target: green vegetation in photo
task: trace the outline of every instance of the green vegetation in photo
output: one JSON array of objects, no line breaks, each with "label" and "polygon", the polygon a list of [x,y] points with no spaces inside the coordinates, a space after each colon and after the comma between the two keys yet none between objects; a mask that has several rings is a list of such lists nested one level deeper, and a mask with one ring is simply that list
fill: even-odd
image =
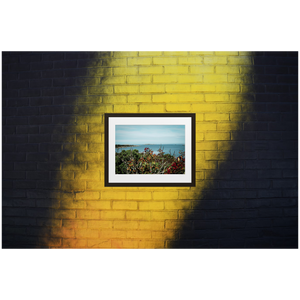
[{"label": "green vegetation in photo", "polygon": [[137,149],[131,150],[123,150],[119,153],[116,153],[116,174],[185,174],[185,163],[184,152],[180,152],[180,156],[176,158],[176,157],[170,154],[165,154],[161,148],[158,150],[159,154],[154,154],[152,150],[146,147],[143,152],[139,153]]}]

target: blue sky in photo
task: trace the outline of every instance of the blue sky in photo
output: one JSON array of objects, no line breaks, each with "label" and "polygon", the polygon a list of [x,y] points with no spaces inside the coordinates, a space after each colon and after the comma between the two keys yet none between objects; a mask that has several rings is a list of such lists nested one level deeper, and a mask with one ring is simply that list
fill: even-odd
[{"label": "blue sky in photo", "polygon": [[116,134],[115,139],[116,144],[138,145],[147,144],[185,144],[185,125],[116,125],[115,130]]}]

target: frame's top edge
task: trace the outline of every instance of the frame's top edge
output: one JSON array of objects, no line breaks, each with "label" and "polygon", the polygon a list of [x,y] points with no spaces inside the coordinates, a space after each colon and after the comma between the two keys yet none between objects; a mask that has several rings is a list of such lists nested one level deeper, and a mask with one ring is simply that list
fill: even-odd
[{"label": "frame's top edge", "polygon": [[196,114],[194,113],[104,113],[105,117],[145,117],[195,117]]}]

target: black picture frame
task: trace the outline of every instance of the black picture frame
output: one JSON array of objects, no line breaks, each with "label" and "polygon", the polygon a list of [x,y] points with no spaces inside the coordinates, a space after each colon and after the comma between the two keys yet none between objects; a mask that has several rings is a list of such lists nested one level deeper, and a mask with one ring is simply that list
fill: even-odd
[{"label": "black picture frame", "polygon": [[[196,115],[192,113],[108,113],[104,114],[105,148],[105,187],[191,187],[195,186],[195,129]],[[111,135],[111,130],[110,126],[111,120],[118,120],[118,118],[126,118],[126,120],[144,120],[148,122],[151,120],[161,120],[167,118],[172,118],[173,123],[178,117],[179,121],[184,120],[188,120],[190,137],[189,138],[190,145],[189,146],[191,159],[189,167],[188,182],[184,181],[185,182],[163,182],[156,180],[153,181],[151,177],[150,181],[144,182],[140,182],[135,180],[131,180],[132,176],[145,176],[144,174],[134,175],[126,174],[126,182],[120,181],[116,182],[110,178],[116,175],[112,175],[112,169],[115,170],[111,161],[111,156],[115,154],[115,147],[109,146],[112,143],[110,133]],[[164,174],[161,176],[175,176],[178,174]],[[157,176],[150,174],[150,176]],[[137,119],[132,119],[133,118],[139,118]]]}]

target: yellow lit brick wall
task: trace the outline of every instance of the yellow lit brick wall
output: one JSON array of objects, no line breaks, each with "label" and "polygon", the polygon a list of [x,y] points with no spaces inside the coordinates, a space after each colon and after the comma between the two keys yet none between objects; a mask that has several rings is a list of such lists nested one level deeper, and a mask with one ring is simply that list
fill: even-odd
[{"label": "yellow lit brick wall", "polygon": [[[4,186],[6,190],[4,222],[8,243],[28,246],[58,248],[168,248],[177,240],[191,213],[203,199],[203,191],[210,189],[225,162],[229,160],[237,131],[243,130],[243,120],[252,118],[246,113],[252,109],[252,102],[246,95],[252,94],[254,54],[244,52],[120,52],[74,53],[58,53],[8,54],[5,59],[4,106],[5,122],[4,141],[5,145]],[[104,187],[104,113],[196,113],[196,187]]]},{"label": "yellow lit brick wall", "polygon": [[[195,207],[195,201],[201,200],[201,190],[208,189],[223,161],[227,161],[234,138],[233,132],[240,129],[244,102],[243,91],[251,81],[252,58],[250,53],[232,52],[115,52],[103,54],[100,60],[90,60],[87,70],[89,78],[81,78],[82,88],[73,92],[77,96],[75,105],[70,106],[70,112],[76,119],[74,123],[64,125],[64,135],[58,138],[66,151],[61,161],[61,170],[53,173],[54,179],[60,183],[61,189],[59,193],[60,206],[52,210],[53,227],[50,234],[52,238],[59,238],[59,243],[50,246],[58,247],[119,248],[168,248],[171,241],[178,239],[178,231],[184,223],[185,217]],[[196,187],[149,187],[104,187],[104,113],[175,113],[196,113]]]}]

